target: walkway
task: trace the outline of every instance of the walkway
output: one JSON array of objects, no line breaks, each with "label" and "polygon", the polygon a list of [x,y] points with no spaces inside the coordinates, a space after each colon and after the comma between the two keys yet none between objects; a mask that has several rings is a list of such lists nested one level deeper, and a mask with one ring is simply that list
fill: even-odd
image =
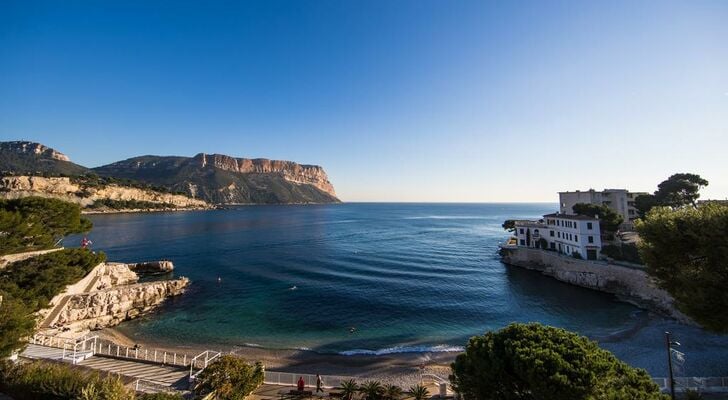
[{"label": "walkway", "polygon": [[[85,360],[79,362],[77,365],[101,371],[118,374],[136,379],[140,379],[153,382],[163,386],[174,388],[178,390],[185,390],[188,386],[188,378],[189,370],[178,367],[139,361],[117,359],[115,358],[94,355]],[[19,356],[32,359],[44,359],[57,361],[61,361],[63,357],[63,349],[38,345],[30,344]]]}]

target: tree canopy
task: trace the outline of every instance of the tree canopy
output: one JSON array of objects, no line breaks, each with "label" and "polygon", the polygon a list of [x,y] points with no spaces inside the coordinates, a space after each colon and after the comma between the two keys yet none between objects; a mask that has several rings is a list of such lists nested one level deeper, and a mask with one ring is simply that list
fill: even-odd
[{"label": "tree canopy", "polygon": [[233,355],[224,355],[203,370],[199,377],[199,381],[194,391],[199,394],[203,394],[214,393],[214,398],[222,400],[243,400],[263,383],[264,375],[263,367],[261,363],[251,365],[241,358]]},{"label": "tree canopy", "polygon": [[74,283],[86,275],[97,265],[105,260],[105,255],[101,253],[93,253],[86,249],[66,249],[16,262],[9,265],[4,269],[0,271],[0,323],[0,357],[8,356],[15,350],[22,346],[22,339],[32,334],[36,321],[35,312],[46,306],[53,297],[64,290],[67,285]]},{"label": "tree canopy", "polygon": [[725,284],[728,280],[728,207],[717,204],[707,204],[696,208],[688,207],[674,210],[668,207],[658,207],[651,210],[646,217],[637,223],[636,228],[640,235],[640,256],[647,266],[647,272],[656,279],[658,284],[672,295],[678,308],[708,329],[728,334],[728,292],[725,288]]},{"label": "tree canopy", "polygon": [[35,197],[26,197],[26,198],[7,200],[0,200],[0,255],[18,252],[51,248],[64,236],[74,233],[88,232],[92,226],[90,220],[81,216],[80,207],[76,204],[54,199]]},{"label": "tree canopy", "polygon": [[561,400],[608,399],[664,399],[657,386],[645,371],[631,367],[617,359],[613,354],[598,347],[596,343],[584,337],[568,331],[535,323],[524,324],[514,323],[499,331],[471,338],[464,353],[458,355],[452,366],[451,382],[465,400]]},{"label": "tree canopy", "polygon": [[699,175],[690,173],[677,173],[672,175],[658,185],[658,189],[651,195],[640,195],[635,200],[635,207],[643,218],[653,207],[660,206],[666,206],[674,209],[686,206],[696,206],[700,189],[708,185],[708,181],[703,178]]},{"label": "tree canopy", "polygon": [[572,210],[575,214],[587,216],[595,218],[598,216],[600,224],[600,230],[605,233],[612,233],[618,230],[623,221],[623,217],[605,205],[601,205],[585,203],[577,203],[572,208]]}]

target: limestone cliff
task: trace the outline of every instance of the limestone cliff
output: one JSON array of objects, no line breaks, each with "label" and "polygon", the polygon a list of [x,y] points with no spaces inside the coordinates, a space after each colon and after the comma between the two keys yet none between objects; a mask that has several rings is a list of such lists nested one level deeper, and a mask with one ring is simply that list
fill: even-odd
[{"label": "limestone cliff", "polygon": [[162,187],[175,192],[182,192],[215,204],[279,204],[302,203],[326,203],[339,202],[335,190],[323,168],[315,165],[304,165],[289,161],[258,159],[236,158],[224,155],[199,153],[193,157],[161,156],[143,156],[133,158],[96,168],[93,171],[102,176],[118,179],[129,179]]},{"label": "limestone cliff", "polygon": [[12,141],[8,142],[0,142],[0,151],[5,151],[14,152],[18,154],[23,154],[30,155],[41,158],[47,158],[56,160],[69,162],[70,158],[62,153],[38,143],[26,141]]},{"label": "limestone cliff", "polygon": [[67,177],[14,176],[0,177],[0,198],[10,199],[31,196],[51,197],[76,203],[84,207],[91,207],[100,200],[123,201],[133,201],[143,203],[150,203],[177,208],[206,208],[210,206],[202,200],[191,198],[187,196],[112,184],[99,186],[90,186]]},{"label": "limestone cliff", "polygon": [[188,278],[144,283],[115,287],[103,290],[71,296],[67,303],[56,319],[56,323],[62,325],[74,325],[75,329],[97,329],[116,325],[123,321],[130,319],[152,310],[168,297],[182,294],[189,283]]},{"label": "limestone cliff", "polygon": [[256,159],[236,158],[225,155],[200,153],[192,158],[201,168],[210,165],[221,170],[239,173],[252,173],[267,174],[271,173],[280,174],[288,181],[301,184],[309,184],[330,195],[336,198],[336,193],[325,172],[322,167],[315,165],[302,165],[290,161],[272,160],[260,158]]}]

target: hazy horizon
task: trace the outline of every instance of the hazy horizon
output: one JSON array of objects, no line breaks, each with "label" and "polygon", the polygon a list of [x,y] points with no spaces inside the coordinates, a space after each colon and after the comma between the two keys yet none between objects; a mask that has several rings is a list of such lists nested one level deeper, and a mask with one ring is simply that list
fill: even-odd
[{"label": "hazy horizon", "polygon": [[280,159],[323,166],[341,199],[350,202],[416,202],[429,203],[558,202],[558,191],[615,188],[652,192],[658,183],[677,172],[698,173],[710,182],[700,198],[728,199],[728,47],[728,3],[719,1],[576,2],[518,3],[410,1],[334,2],[257,1],[244,3],[135,1],[121,3],[28,1],[7,1],[0,4],[0,140],[33,140],[59,150],[81,165],[92,167],[146,154],[188,156],[203,152],[250,158]]}]

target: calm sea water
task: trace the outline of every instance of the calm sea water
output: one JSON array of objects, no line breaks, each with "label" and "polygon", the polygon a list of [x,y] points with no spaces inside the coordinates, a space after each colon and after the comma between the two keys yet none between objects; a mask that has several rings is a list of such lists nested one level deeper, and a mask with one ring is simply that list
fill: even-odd
[{"label": "calm sea water", "polygon": [[728,337],[714,335],[639,311],[607,294],[571,286],[533,272],[501,264],[496,248],[507,236],[500,224],[507,218],[536,218],[557,208],[555,204],[342,204],[308,206],[252,206],[220,211],[102,215],[92,217],[95,226],[90,236],[96,249],[104,250],[113,261],[138,261],[168,258],[175,262],[175,274],[189,277],[193,282],[186,295],[168,301],[157,314],[122,324],[121,329],[136,338],[179,343],[249,345],[271,348],[303,348],[318,352],[348,354],[461,349],[470,336],[500,328],[514,321],[536,321],[573,330],[599,341],[623,360],[646,369],[655,376],[666,375],[662,332],[672,330],[688,357],[682,372],[687,375],[728,375]]}]

